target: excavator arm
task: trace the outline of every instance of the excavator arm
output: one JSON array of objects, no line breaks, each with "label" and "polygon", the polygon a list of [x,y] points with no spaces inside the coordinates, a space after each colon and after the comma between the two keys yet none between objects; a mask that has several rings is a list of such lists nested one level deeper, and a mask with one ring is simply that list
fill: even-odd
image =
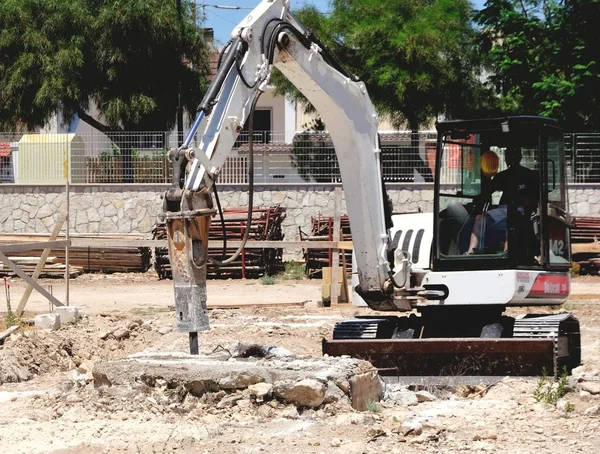
[{"label": "excavator arm", "polygon": [[[388,260],[390,219],[384,207],[387,202],[382,182],[378,133],[378,118],[364,84],[347,73],[290,12],[288,0],[264,0],[232,31],[232,37],[221,57],[219,69],[200,106],[198,115],[182,146],[169,152],[169,157],[174,164],[173,185],[165,194],[164,214],[166,219],[171,261],[173,270],[178,327],[183,331],[193,332],[209,328],[206,313],[206,278],[208,227],[214,213],[211,190],[238,136],[251,114],[258,98],[267,88],[273,67],[278,68],[303,94],[315,107],[329,130],[337,154],[352,231],[359,281],[357,290],[370,307],[376,310],[400,310],[394,301],[394,288],[403,286],[407,279],[406,257],[398,256],[401,270],[395,275]],[[202,130],[196,147],[192,146],[198,130]]]}]

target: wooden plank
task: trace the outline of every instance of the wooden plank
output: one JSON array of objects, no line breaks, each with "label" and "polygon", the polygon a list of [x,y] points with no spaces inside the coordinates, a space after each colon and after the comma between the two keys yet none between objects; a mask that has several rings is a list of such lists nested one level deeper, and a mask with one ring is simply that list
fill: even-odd
[{"label": "wooden plank", "polygon": [[[44,249],[35,269],[32,276],[32,280],[37,280],[46,262],[51,251],[50,246]],[[17,317],[21,316],[33,289],[34,286],[28,285],[20,301],[15,313]],[[66,219],[66,215],[62,214],[56,224],[50,236],[50,241],[55,241],[59,234]],[[69,267],[67,262],[65,273],[69,274]]]},{"label": "wooden plank", "polygon": [[[282,249],[293,248],[316,249],[321,249],[334,248],[348,250],[353,250],[353,245],[352,241],[341,241],[337,242],[331,241],[248,241],[244,247],[248,249],[261,249],[265,248]],[[168,247],[168,240],[121,240],[82,238],[71,237],[71,248],[78,247],[83,248],[92,247]],[[222,248],[223,242],[218,240],[211,240],[209,243],[209,248]],[[227,241],[227,248],[237,248],[242,244],[241,241]]]},{"label": "wooden plank", "polygon": [[577,243],[571,244],[572,253],[600,253],[600,242],[592,242],[588,243]]},{"label": "wooden plank", "polygon": [[342,303],[350,303],[349,289],[347,273],[346,252],[342,250]]},{"label": "wooden plank", "polygon": [[14,252],[27,251],[39,249],[44,248],[60,248],[68,246],[71,240],[59,240],[55,241],[32,242],[28,242],[17,244],[0,244],[0,253],[9,252]]},{"label": "wooden plank", "polygon": [[[334,304],[338,303],[340,294],[338,286],[339,284],[339,249],[334,247],[333,251],[332,262],[331,285],[331,303]],[[341,222],[340,218],[341,202],[341,188],[336,187],[334,191],[334,208],[333,231],[332,239],[334,243],[339,243]]]},{"label": "wooden plank", "polygon": [[14,325],[5,330],[1,332],[0,333],[0,343],[1,343],[9,336],[15,331],[19,329],[19,325]]},{"label": "wooden plank", "polygon": [[321,289],[322,293],[320,302],[318,302],[318,307],[328,307],[331,303],[331,268],[326,266],[322,268],[322,274]]},{"label": "wooden plank", "polygon": [[[70,240],[70,181],[68,177],[68,166],[65,166],[66,188],[65,187],[66,197],[66,240]],[[66,306],[69,306],[70,291],[69,284],[70,279],[69,264],[69,243],[65,247],[65,272],[64,276],[65,284],[65,298]]]},{"label": "wooden plank", "polygon": [[28,275],[19,268],[20,267],[10,260],[8,258],[1,250],[0,252],[0,260],[13,269],[14,272],[20,277],[35,288],[39,292],[49,300],[56,306],[63,306],[63,304],[51,294]]},{"label": "wooden plank", "polygon": [[[168,240],[138,239],[121,239],[85,237],[80,237],[70,236],[70,248],[122,248],[126,247],[130,248],[149,247],[168,247]],[[249,249],[255,248],[256,249],[271,248],[280,249],[293,248],[316,249],[323,249],[334,248],[348,250],[353,250],[353,241],[341,241],[337,242],[324,240],[320,241],[276,241],[248,241],[245,247]],[[46,241],[31,241],[23,244],[28,244],[27,249],[19,246],[18,250],[39,250],[44,249]],[[11,247],[1,241],[5,238],[0,235],[0,251],[7,252],[18,251],[11,248],[5,250],[4,247]],[[222,241],[218,240],[212,240],[208,243],[210,248],[222,248]],[[236,248],[241,245],[241,241],[227,241],[228,248]],[[65,247],[65,243],[60,243],[57,247]]]}]

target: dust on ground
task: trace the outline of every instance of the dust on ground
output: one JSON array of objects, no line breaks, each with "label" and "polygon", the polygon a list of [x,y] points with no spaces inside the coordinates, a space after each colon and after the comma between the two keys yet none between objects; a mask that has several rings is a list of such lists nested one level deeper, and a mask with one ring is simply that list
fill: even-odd
[{"label": "dust on ground", "polygon": [[[150,274],[84,275],[70,282],[70,303],[79,307],[84,316],[79,323],[50,332],[27,329],[10,336],[0,350],[0,445],[6,453],[91,453],[136,452],[279,453],[292,450],[302,453],[453,453],[488,452],[521,454],[569,451],[588,453],[600,453],[600,277],[577,278],[573,282],[573,296],[565,307],[581,321],[584,365],[566,383],[568,393],[555,404],[536,402],[537,379],[507,378],[492,386],[430,386],[422,391],[418,400],[414,389],[388,385],[383,401],[370,405],[369,411],[359,412],[339,402],[324,404],[316,408],[297,407],[270,397],[258,402],[246,389],[227,396],[223,391],[193,395],[157,382],[152,386],[94,388],[91,372],[95,364],[142,352],[189,352],[187,335],[173,331],[174,314],[167,309],[173,302],[171,281],[159,281]],[[320,357],[322,337],[330,337],[335,321],[369,311],[342,305],[331,308],[317,308],[321,281],[288,281],[266,286],[257,281],[209,281],[209,306],[218,307],[242,306],[236,309],[211,309],[210,313],[211,330],[199,334],[201,355],[229,349],[238,341],[281,347],[299,356]],[[47,310],[48,303],[34,293],[27,307],[29,315]],[[42,284],[63,300],[64,283],[46,279]],[[11,285],[13,309],[17,305],[25,286],[16,279]],[[251,305],[262,302],[283,304],[278,307],[255,308]]]}]

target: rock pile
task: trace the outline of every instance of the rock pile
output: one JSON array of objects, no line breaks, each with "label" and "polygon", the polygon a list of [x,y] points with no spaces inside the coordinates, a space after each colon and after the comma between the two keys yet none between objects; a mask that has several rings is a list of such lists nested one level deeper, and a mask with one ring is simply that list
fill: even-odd
[{"label": "rock pile", "polygon": [[37,375],[50,372],[70,370],[76,367],[73,359],[73,344],[70,339],[55,333],[40,331],[31,331],[11,336],[0,348],[0,383],[28,381]]}]

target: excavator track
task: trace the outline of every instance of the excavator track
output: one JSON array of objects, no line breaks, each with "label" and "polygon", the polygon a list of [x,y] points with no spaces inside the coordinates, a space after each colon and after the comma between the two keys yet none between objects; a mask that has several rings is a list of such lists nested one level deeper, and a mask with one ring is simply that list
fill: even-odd
[{"label": "excavator track", "polygon": [[[399,330],[393,328],[393,317],[356,319],[341,322],[335,327],[333,340],[323,340],[323,353],[332,356],[346,355],[370,361],[379,371],[381,375],[394,376],[537,376],[544,373],[557,376],[566,367],[568,371],[580,364],[581,354],[578,321],[568,314],[545,316],[528,316],[514,322],[513,338],[406,338],[406,334],[411,334],[411,328]],[[394,338],[389,338],[390,332]]]},{"label": "excavator track", "polygon": [[560,375],[565,368],[570,372],[573,368],[578,367],[581,363],[581,349],[580,330],[579,323],[570,313],[559,314],[540,316],[532,315],[528,315],[520,319],[515,320],[513,331],[513,338],[525,340],[530,339],[540,339],[538,340],[551,339],[554,341],[554,360],[552,369],[547,369],[548,374],[554,373],[555,376]]}]

